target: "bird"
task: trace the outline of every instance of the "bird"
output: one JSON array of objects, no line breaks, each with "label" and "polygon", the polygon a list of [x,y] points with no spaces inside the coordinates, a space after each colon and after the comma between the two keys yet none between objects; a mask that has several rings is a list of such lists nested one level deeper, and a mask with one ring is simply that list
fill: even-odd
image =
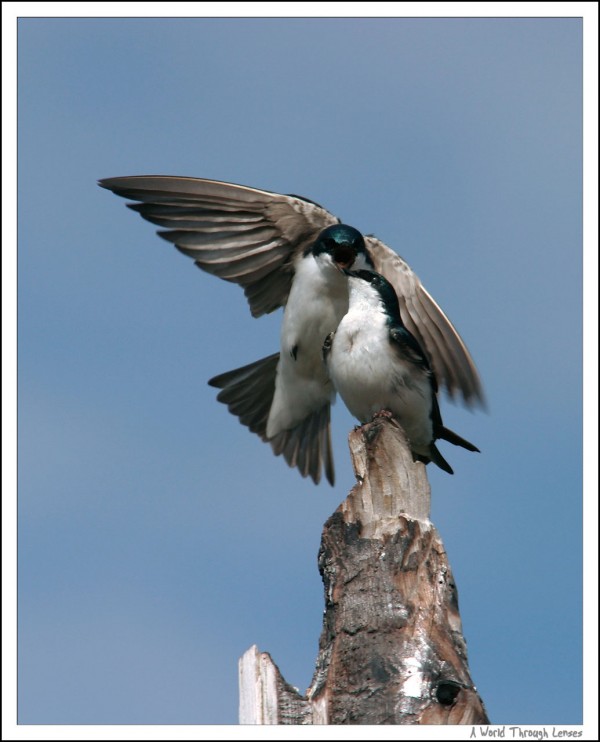
[{"label": "bird", "polygon": [[407,436],[415,460],[425,463],[432,462],[450,474],[454,471],[437,448],[435,440],[442,439],[474,452],[479,452],[478,448],[443,425],[437,396],[438,388],[437,381],[424,352],[416,339],[403,325],[396,291],[382,275],[369,270],[346,270],[349,288],[349,308],[336,329],[327,336],[323,345],[323,358],[334,387],[351,413],[363,424],[380,415],[390,415],[399,422]]},{"label": "bird", "polygon": [[133,202],[126,205],[162,229],[157,233],[194,261],[202,270],[243,287],[252,316],[259,317],[283,307],[279,352],[211,378],[207,383],[221,390],[216,397],[252,432],[271,445],[273,452],[317,485],[323,473],[332,486],[335,480],[329,413],[336,396],[322,359],[323,340],[335,329],[348,309],[347,269],[371,269],[387,277],[397,294],[402,320],[424,350],[437,379],[451,398],[460,397],[468,407],[485,406],[483,387],[473,359],[456,329],[403,258],[373,235],[364,235],[312,200],[292,194],[287,195],[228,182],[192,177],[151,175],[105,178],[98,185]]}]

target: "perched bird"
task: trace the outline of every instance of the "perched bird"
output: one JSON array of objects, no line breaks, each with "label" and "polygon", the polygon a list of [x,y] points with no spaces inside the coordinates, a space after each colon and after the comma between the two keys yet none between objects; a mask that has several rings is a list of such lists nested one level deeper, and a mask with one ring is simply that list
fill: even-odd
[{"label": "perched bird", "polygon": [[443,439],[472,451],[480,451],[475,446],[443,426],[437,398],[437,381],[426,356],[417,341],[402,323],[398,299],[394,289],[384,277],[371,270],[347,271],[349,286],[349,308],[336,330],[327,337],[323,346],[323,357],[333,384],[351,413],[363,423],[370,421],[377,413],[390,413],[400,423],[408,437],[414,458],[427,464],[430,460],[448,473],[453,474],[453,470],[436,447],[435,440]]},{"label": "perched bird", "polygon": [[330,484],[335,480],[330,434],[330,407],[335,394],[320,355],[324,338],[337,327],[348,308],[347,278],[343,269],[372,269],[384,275],[393,286],[399,301],[402,320],[426,353],[434,373],[451,397],[458,393],[467,405],[483,404],[483,389],[474,363],[459,334],[403,259],[376,238],[362,235],[313,201],[293,195],[285,195],[214,180],[165,176],[136,176],[103,179],[99,185],[135,202],[127,205],[146,219],[166,229],[157,233],[172,243],[204,270],[243,287],[253,316],[258,317],[284,306],[279,352],[211,379],[208,383],[221,389],[217,398],[253,432],[269,443],[276,455],[283,455],[287,463],[318,484],[323,469]]}]

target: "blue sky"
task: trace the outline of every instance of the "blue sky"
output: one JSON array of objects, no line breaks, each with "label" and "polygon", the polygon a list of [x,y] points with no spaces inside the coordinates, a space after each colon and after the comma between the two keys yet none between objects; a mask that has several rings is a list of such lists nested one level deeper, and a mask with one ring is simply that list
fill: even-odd
[{"label": "blue sky", "polygon": [[116,197],[96,186],[97,178],[138,174],[170,174],[213,178],[309,197],[365,233],[374,233],[404,257],[455,324],[473,354],[484,382],[490,412],[469,412],[441,397],[445,424],[479,446],[481,456],[445,446],[455,477],[429,467],[433,521],[442,536],[457,583],[471,673],[494,724],[581,724],[582,718],[582,20],[567,18],[21,19],[18,28],[19,151],[18,180],[19,721],[23,724],[236,724],[238,658],[252,643],[271,653],[287,681],[305,690],[313,674],[324,598],[316,561],[322,526],[353,485],[346,437],[355,422],[338,401],[332,419],[338,483],[316,487],[289,468],[218,403],[208,378],[277,350],[280,314],[253,320],[240,289],[201,272]]}]

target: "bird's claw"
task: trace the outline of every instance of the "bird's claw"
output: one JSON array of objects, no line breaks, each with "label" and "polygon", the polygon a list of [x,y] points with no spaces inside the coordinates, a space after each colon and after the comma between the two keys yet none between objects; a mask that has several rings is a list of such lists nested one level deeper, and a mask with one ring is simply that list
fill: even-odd
[{"label": "bird's claw", "polygon": [[378,418],[391,419],[393,416],[392,412],[386,409],[382,409],[374,414],[373,416],[373,420],[377,419]]}]

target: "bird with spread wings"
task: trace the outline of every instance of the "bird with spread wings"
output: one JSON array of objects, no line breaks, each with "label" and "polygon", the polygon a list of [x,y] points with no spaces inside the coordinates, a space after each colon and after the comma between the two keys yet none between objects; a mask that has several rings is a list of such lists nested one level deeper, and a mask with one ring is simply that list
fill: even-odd
[{"label": "bird with spread wings", "polygon": [[[163,228],[158,234],[194,260],[205,271],[242,287],[254,318],[284,307],[280,352],[210,379],[210,384],[221,389],[218,397],[250,430],[269,442],[276,455],[283,455],[287,463],[318,484],[323,469],[330,484],[335,481],[330,432],[330,405],[336,396],[321,358],[322,341],[338,324],[347,308],[347,286],[344,310],[330,311],[326,287],[335,283],[349,265],[341,262],[336,252],[351,246],[354,258],[361,251],[366,253],[367,266],[385,277],[397,293],[402,321],[424,350],[439,385],[452,397],[459,396],[467,406],[485,405],[482,385],[472,357],[456,329],[405,261],[375,236],[365,236],[363,246],[350,245],[351,238],[340,229],[340,234],[324,241],[326,230],[342,223],[333,214],[309,199],[208,179],[167,176],[134,176],[102,179],[98,184],[131,201],[128,206],[149,221]],[[295,301],[294,322],[286,320],[292,293]],[[330,260],[323,262],[322,256],[329,254]],[[291,335],[299,332],[301,341]]]}]

